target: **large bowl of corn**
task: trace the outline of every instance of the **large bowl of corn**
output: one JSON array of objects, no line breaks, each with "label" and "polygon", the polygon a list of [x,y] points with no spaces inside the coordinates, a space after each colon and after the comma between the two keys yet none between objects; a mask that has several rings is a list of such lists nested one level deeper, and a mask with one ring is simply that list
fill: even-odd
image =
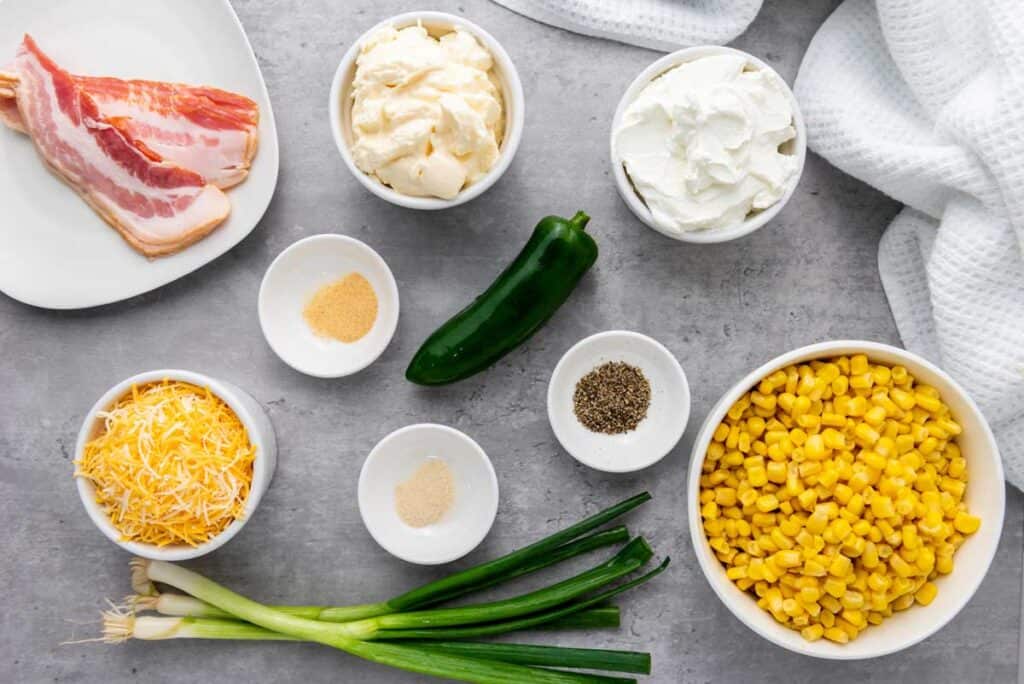
[{"label": "large bowl of corn", "polygon": [[791,651],[822,658],[863,659],[896,652],[929,637],[955,616],[971,598],[987,572],[999,542],[1005,503],[1003,472],[994,436],[975,403],[950,376],[923,358],[896,347],[865,341],[831,341],[803,347],[778,357],[749,374],[724,395],[709,414],[694,444],[689,470],[688,511],[692,541],[699,563],[714,590],[735,616],[761,636]]}]

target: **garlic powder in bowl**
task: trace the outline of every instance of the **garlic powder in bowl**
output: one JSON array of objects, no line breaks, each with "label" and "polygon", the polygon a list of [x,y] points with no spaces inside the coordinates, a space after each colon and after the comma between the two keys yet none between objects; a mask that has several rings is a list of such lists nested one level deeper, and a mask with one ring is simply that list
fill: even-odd
[{"label": "garlic powder in bowl", "polygon": [[728,48],[696,48],[666,57],[676,62],[666,65],[659,59],[660,72],[638,78],[633,88],[640,90],[630,102],[628,92],[612,132],[613,159],[624,168],[628,181],[649,212],[651,226],[673,237],[704,231],[711,232],[736,230],[753,216],[785,200],[795,184],[803,164],[802,135],[798,141],[796,102],[782,78],[767,66],[745,54]]},{"label": "garlic powder in bowl", "polygon": [[499,159],[504,127],[504,106],[500,87],[493,73],[493,57],[470,32],[458,26],[438,37],[433,37],[421,23],[401,28],[386,25],[369,36],[362,46],[352,86],[352,158],[357,168],[404,195],[451,199],[486,175]]}]

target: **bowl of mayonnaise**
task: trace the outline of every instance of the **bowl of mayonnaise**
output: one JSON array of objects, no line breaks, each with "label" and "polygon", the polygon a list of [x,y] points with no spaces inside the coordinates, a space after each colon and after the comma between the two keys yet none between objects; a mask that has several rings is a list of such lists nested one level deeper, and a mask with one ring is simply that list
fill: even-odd
[{"label": "bowl of mayonnaise", "polygon": [[450,208],[472,200],[493,185],[509,167],[523,134],[525,100],[519,76],[508,54],[493,36],[466,19],[441,12],[422,11],[402,14],[380,22],[355,41],[339,63],[330,92],[329,114],[333,137],[344,162],[360,183],[375,195],[402,207],[432,210]]},{"label": "bowl of mayonnaise", "polygon": [[780,75],[764,62],[744,52],[723,46],[698,46],[671,53],[651,64],[629,86],[615,111],[610,138],[613,172],[620,195],[638,218],[654,230],[681,241],[697,243],[723,242],[745,236],[773,220],[792,195],[802,172],[806,154],[806,130],[795,96]]}]

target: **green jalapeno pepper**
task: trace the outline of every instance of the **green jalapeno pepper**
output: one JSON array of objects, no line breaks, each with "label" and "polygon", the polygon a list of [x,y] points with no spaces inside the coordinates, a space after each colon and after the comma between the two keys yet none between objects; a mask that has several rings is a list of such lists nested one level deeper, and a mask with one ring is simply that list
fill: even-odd
[{"label": "green jalapeno pepper", "polygon": [[537,225],[530,239],[519,254],[486,291],[432,334],[417,351],[406,372],[406,379],[421,385],[443,385],[466,378],[489,367],[536,332],[567,299],[579,281],[596,260],[599,251],[595,242],[584,230],[590,217],[580,210],[570,219],[553,216],[544,217]]}]

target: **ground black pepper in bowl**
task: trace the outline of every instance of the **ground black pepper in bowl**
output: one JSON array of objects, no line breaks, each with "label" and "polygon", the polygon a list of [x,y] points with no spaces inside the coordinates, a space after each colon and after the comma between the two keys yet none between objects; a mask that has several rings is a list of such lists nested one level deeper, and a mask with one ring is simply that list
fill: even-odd
[{"label": "ground black pepper in bowl", "polygon": [[607,434],[621,434],[635,429],[645,419],[650,404],[651,392],[649,382],[640,369],[623,362],[606,362],[583,376],[576,385],[573,397],[574,412],[580,423],[590,431]]}]

